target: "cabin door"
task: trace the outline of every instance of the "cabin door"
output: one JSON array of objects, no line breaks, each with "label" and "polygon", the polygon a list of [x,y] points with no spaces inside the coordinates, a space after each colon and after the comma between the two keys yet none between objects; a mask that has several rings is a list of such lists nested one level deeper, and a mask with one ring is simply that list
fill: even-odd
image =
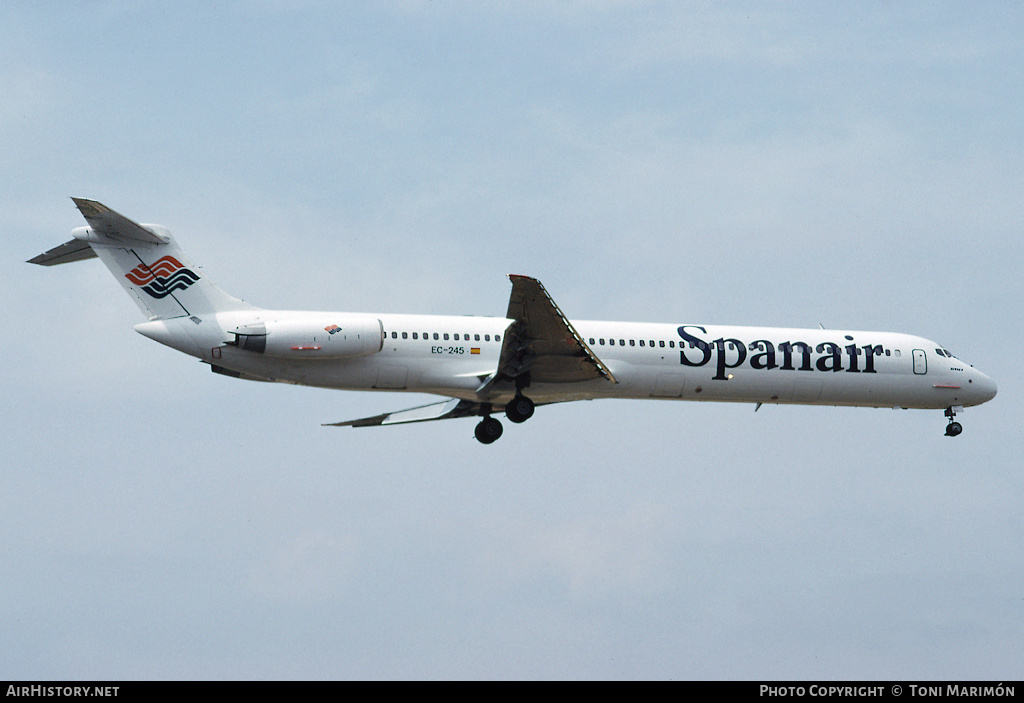
[{"label": "cabin door", "polygon": [[927,373],[927,361],[925,351],[920,349],[914,349],[912,353],[913,355],[913,369],[915,374],[923,375]]}]

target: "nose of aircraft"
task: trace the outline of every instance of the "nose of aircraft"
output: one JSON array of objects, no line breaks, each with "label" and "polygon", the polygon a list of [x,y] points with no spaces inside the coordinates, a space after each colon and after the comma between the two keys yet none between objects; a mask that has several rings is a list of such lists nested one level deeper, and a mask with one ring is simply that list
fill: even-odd
[{"label": "nose of aircraft", "polygon": [[997,393],[997,387],[994,381],[986,375],[972,368],[970,388],[975,401],[978,404],[984,403],[994,398]]}]

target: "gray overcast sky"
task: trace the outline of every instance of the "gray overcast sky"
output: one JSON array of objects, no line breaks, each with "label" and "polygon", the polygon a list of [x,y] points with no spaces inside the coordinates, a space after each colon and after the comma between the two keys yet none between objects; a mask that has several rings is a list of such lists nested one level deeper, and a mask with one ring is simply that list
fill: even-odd
[{"label": "gray overcast sky", "polygon": [[[1024,7],[1015,2],[901,4],[895,3],[459,2],[6,2],[0,9],[0,322],[4,328],[0,556],[0,679],[466,677],[1019,679],[1024,673],[1024,442],[1019,414],[1024,149]],[[43,270],[23,263],[84,224],[68,196],[94,197],[135,220],[162,223],[226,290],[268,308],[503,315],[513,272],[538,276],[570,318],[896,330],[933,338],[997,380],[999,397],[963,415],[964,435],[951,441],[938,412],[675,403],[602,401],[545,408],[488,448],[474,441],[472,420],[361,430],[322,428],[320,424],[419,405],[424,396],[345,393],[232,380],[134,333],[139,311],[98,261]]]}]

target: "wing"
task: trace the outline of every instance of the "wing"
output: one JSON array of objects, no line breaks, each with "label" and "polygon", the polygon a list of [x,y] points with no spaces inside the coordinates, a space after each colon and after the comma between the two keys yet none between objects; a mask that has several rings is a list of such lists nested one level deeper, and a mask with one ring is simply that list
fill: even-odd
[{"label": "wing", "polygon": [[618,383],[607,366],[594,354],[537,279],[515,274],[509,276],[513,285],[506,317],[514,321],[506,331],[496,373],[477,392],[478,397],[486,398],[494,387],[505,382],[512,382],[519,386],[525,381],[532,383],[571,383],[603,378],[613,383]]},{"label": "wing", "polygon": [[551,383],[571,383],[603,378],[613,383],[618,383],[607,367],[592,351],[558,307],[538,280],[526,276],[510,275],[513,286],[506,318],[513,320],[506,330],[496,372],[475,392],[480,401],[461,400],[457,398],[396,412],[386,413],[370,417],[323,425],[360,427],[397,424],[486,415],[504,411],[504,405],[486,402],[488,398],[508,390],[507,385],[524,385],[528,382]]},{"label": "wing", "polygon": [[[401,424],[467,417],[482,417],[490,414],[504,412],[504,405],[464,400],[453,398],[444,401],[400,411],[392,412],[359,419],[334,423],[322,423],[322,426],[337,426],[363,427]],[[537,407],[552,404],[552,402],[537,403]],[[255,378],[251,380],[265,380]]]},{"label": "wing", "polygon": [[482,415],[482,403],[453,398],[445,401],[396,412],[386,413],[370,417],[335,423],[324,423],[323,426],[344,426],[361,427],[398,424]]}]

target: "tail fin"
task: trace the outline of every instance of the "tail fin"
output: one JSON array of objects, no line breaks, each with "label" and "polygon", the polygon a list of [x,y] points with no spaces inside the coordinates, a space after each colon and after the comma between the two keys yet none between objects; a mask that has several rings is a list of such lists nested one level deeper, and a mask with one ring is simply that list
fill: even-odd
[{"label": "tail fin", "polygon": [[247,303],[229,295],[204,276],[182,251],[166,229],[158,225],[141,225],[93,200],[72,198],[89,225],[73,230],[74,239],[28,261],[48,266],[99,257],[151,320],[200,315],[214,312],[257,309]]}]

